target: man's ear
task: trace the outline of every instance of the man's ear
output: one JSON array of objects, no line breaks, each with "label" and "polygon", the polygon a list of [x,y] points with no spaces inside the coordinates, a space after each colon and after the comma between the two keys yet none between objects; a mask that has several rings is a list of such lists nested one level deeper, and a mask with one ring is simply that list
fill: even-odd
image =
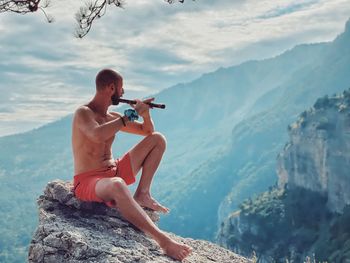
[{"label": "man's ear", "polygon": [[115,91],[115,86],[112,82],[111,84],[108,84],[107,87],[108,91],[112,92],[113,94]]}]

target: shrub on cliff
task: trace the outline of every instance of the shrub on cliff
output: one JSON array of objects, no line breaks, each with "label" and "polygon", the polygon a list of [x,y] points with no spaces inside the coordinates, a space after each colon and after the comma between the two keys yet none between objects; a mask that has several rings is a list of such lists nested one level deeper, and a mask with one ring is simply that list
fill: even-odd
[{"label": "shrub on cliff", "polygon": [[328,99],[328,95],[325,95],[324,97],[317,99],[317,100],[313,106],[315,109],[319,109],[328,107],[330,102],[329,97]]},{"label": "shrub on cliff", "polygon": [[[315,252],[317,260],[326,260],[335,259],[332,262],[339,260],[340,256],[339,247],[344,247],[346,242],[345,238],[350,241],[350,224],[348,228],[344,227],[345,221],[350,223],[350,207],[349,212],[342,215],[334,215],[329,212],[326,206],[327,202],[327,197],[303,188],[295,187],[291,189],[287,186],[284,190],[276,188],[262,194],[253,199],[248,199],[241,204],[240,222],[246,226],[241,236],[230,235],[230,247],[237,247],[247,255],[251,254],[254,249],[258,256],[265,255],[271,255],[278,262],[292,259],[297,262],[302,262],[305,257]],[[293,247],[294,253],[291,252],[291,247]],[[332,235],[327,234],[333,231]]]}]

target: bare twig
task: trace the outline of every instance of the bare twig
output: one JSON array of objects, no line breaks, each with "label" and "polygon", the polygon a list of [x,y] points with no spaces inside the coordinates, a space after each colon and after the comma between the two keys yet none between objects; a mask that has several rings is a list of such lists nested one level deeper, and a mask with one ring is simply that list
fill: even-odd
[{"label": "bare twig", "polygon": [[7,12],[11,12],[24,14],[26,13],[38,11],[40,0],[0,0],[0,13]]},{"label": "bare twig", "polygon": [[[79,38],[83,38],[90,30],[94,21],[97,19],[102,17],[105,13],[108,5],[112,5],[123,9],[124,4],[124,0],[91,0],[76,13],[76,19],[78,23],[76,31],[76,36]],[[31,12],[36,12],[37,10],[41,10],[49,23],[53,22],[54,18],[50,15],[45,12],[45,8],[49,7],[50,0],[0,0],[0,13],[9,12],[24,14]],[[170,4],[177,2],[184,3],[185,0],[163,0]]]},{"label": "bare twig", "polygon": [[54,22],[54,17],[49,14],[46,13],[44,9],[50,6],[50,0],[43,0],[45,1],[41,3],[43,4],[39,7],[40,9],[44,14],[48,23],[50,23]]},{"label": "bare twig", "polygon": [[[172,3],[179,1],[177,2],[184,3],[185,0],[176,0],[178,1],[174,0],[166,0],[164,1],[169,3],[170,4],[174,4]],[[192,0],[194,1],[196,0]]]},{"label": "bare twig", "polygon": [[78,26],[76,30],[76,36],[79,38],[83,38],[90,30],[92,26],[93,21],[101,17],[105,14],[107,6],[108,5],[114,5],[121,8],[123,7],[123,1],[121,0],[94,0],[86,5],[85,7],[81,7],[79,11],[76,15],[76,19],[78,23]]}]

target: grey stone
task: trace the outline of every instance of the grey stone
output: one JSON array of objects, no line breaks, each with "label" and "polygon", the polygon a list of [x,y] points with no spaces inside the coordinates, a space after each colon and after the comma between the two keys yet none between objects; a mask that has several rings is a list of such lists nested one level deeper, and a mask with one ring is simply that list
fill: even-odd
[{"label": "grey stone", "polygon": [[[344,113],[350,113],[349,107],[345,112],[340,113],[336,107],[328,107],[310,112],[304,121],[305,125],[300,125],[300,120],[291,125],[291,130],[289,131],[290,141],[282,152],[277,156],[277,173],[279,177],[279,184],[282,188],[287,182],[289,186],[296,186],[311,190],[327,196],[328,202],[328,207],[331,211],[341,213],[344,207],[350,204],[350,175],[349,171],[350,167],[350,119],[349,114]],[[340,104],[344,99],[338,98]],[[325,126],[321,129],[319,124]]]},{"label": "grey stone", "polygon": [[[133,263],[176,262],[164,254],[155,241],[150,238],[124,220],[118,211],[101,203],[83,202],[74,197],[71,183],[58,180],[48,183],[44,193],[38,198],[39,214],[39,225],[34,234],[29,249],[28,262],[59,262],[76,263],[81,262],[112,263],[128,262]],[[171,237],[180,242],[190,245],[193,249],[192,253],[184,262],[201,262],[238,263],[251,261],[219,246],[206,241],[184,238],[168,233]],[[154,222],[159,222],[159,215],[153,211],[145,210]]]}]

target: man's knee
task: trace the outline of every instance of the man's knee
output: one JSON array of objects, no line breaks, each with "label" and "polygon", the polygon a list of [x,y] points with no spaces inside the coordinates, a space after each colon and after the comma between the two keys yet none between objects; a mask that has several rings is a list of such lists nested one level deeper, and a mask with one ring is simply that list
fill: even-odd
[{"label": "man's knee", "polygon": [[119,198],[128,197],[129,195],[129,191],[125,182],[122,178],[118,177],[113,177],[112,179],[111,177],[111,182],[110,182],[108,191],[115,197]]},{"label": "man's knee", "polygon": [[149,136],[153,136],[152,137],[155,141],[157,146],[163,149],[164,151],[166,148],[166,144],[167,144],[165,136],[162,133],[158,132],[154,132]]}]

